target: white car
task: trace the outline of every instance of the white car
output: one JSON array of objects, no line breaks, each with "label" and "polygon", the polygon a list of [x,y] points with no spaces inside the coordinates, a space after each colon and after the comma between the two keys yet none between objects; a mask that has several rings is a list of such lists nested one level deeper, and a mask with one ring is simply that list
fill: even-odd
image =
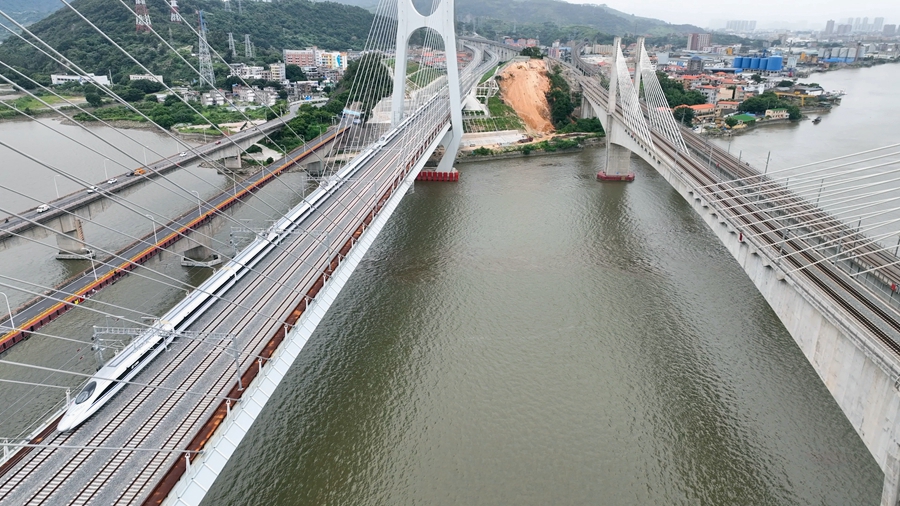
[{"label": "white car", "polygon": [[87,193],[93,193],[99,191],[99,188],[96,186],[91,186],[87,189]]},{"label": "white car", "polygon": [[50,209],[48,205],[46,204],[41,204],[36,210],[37,213],[42,213],[47,211]]},{"label": "white car", "polygon": [[182,152],[178,155],[181,157],[185,157],[187,156],[187,152]]},{"label": "white car", "polygon": [[113,184],[117,183],[117,178],[112,178],[108,180],[105,182],[108,184]]}]

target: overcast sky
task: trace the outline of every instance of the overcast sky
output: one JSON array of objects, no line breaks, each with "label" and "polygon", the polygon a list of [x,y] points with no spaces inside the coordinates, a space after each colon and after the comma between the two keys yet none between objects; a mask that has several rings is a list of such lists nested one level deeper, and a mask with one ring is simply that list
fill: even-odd
[{"label": "overcast sky", "polygon": [[799,23],[805,22],[808,29],[823,29],[826,21],[833,18],[838,23],[845,23],[848,17],[869,17],[869,24],[876,17],[884,17],[887,24],[900,24],[900,0],[862,0],[857,2],[828,0],[758,0],[751,2],[723,2],[719,0],[679,0],[666,2],[658,0],[566,0],[575,3],[586,3],[605,4],[614,9],[639,16],[657,18],[675,24],[688,23],[704,27],[724,27],[725,20],[755,20],[764,27],[771,27],[790,24],[799,29]]}]

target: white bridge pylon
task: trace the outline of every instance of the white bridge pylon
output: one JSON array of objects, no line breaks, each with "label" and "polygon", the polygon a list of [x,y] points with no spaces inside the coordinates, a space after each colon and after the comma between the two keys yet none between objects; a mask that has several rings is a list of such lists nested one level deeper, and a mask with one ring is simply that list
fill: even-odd
[{"label": "white bridge pylon", "polygon": [[438,172],[450,172],[461,142],[463,130],[460,75],[457,63],[457,47],[454,12],[455,8],[454,0],[438,0],[437,8],[428,16],[421,14],[410,0],[397,0],[397,28],[391,109],[391,127],[396,128],[402,121],[404,116],[409,38],[417,29],[426,28],[434,30],[443,40],[446,59],[446,66],[451,122],[451,128],[442,143],[445,147],[445,152],[437,168]]},{"label": "white bridge pylon", "polygon": [[[673,144],[678,151],[687,153],[687,149],[656,75],[656,71],[648,57],[643,38],[638,38],[634,60],[635,70],[631,73],[621,47],[621,39],[617,37],[613,45],[613,60],[610,65],[608,96],[605,103],[594,103],[594,113],[600,118],[606,133],[606,174],[615,176],[626,175],[629,171],[629,152],[633,152],[646,159],[652,153],[656,151],[651,131],[660,135]],[[621,120],[616,114],[617,106],[621,114]],[[642,105],[641,92],[644,100]]]}]

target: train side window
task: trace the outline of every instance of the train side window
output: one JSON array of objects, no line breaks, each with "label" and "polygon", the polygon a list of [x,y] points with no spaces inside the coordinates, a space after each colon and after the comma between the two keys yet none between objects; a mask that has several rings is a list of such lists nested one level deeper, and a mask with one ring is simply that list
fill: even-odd
[{"label": "train side window", "polygon": [[80,404],[84,402],[91,397],[97,385],[95,381],[92,381],[88,383],[78,395],[75,400],[75,404]]}]

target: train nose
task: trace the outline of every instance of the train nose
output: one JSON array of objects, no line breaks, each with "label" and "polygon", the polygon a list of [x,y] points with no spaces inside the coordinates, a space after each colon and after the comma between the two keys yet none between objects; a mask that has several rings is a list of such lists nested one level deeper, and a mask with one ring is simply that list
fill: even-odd
[{"label": "train nose", "polygon": [[57,431],[61,432],[65,432],[74,429],[78,424],[79,417],[77,413],[66,412],[60,420],[57,426]]}]

